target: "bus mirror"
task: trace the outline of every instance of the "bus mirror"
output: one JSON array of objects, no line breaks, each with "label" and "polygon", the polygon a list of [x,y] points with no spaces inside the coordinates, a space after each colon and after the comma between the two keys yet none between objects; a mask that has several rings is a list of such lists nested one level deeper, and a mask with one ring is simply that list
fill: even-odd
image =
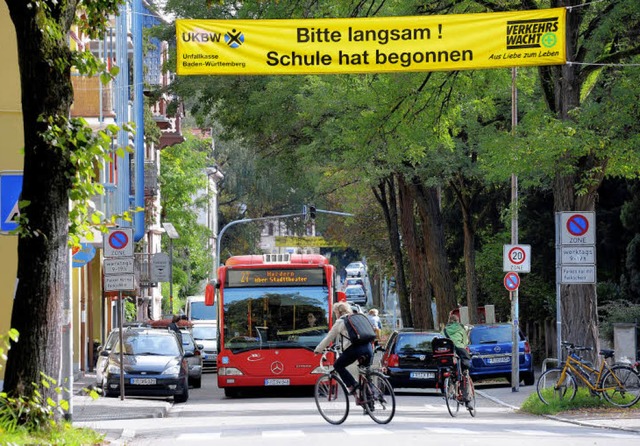
[{"label": "bus mirror", "polygon": [[215,297],[215,287],[214,283],[210,282],[206,285],[205,290],[205,305],[208,306],[212,306],[214,305]]},{"label": "bus mirror", "polygon": [[337,300],[340,302],[346,302],[347,298],[346,297],[346,293],[342,291],[337,291]]}]

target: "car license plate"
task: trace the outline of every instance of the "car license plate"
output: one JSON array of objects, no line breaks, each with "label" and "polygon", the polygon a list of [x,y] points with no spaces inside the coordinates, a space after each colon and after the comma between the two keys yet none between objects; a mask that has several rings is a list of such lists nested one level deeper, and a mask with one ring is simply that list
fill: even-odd
[{"label": "car license plate", "polygon": [[265,379],[265,386],[286,386],[290,385],[290,380],[288,379]]},{"label": "car license plate", "polygon": [[156,379],[154,378],[131,378],[131,384],[142,385],[155,385],[156,383]]},{"label": "car license plate", "polygon": [[433,372],[411,372],[410,374],[410,378],[413,379],[434,379],[435,377],[435,373]]},{"label": "car license plate", "polygon": [[206,360],[211,360],[213,359],[213,355],[209,355],[205,354],[203,359]]},{"label": "car license plate", "polygon": [[511,362],[511,358],[507,356],[502,356],[504,357],[489,358],[487,359],[487,363],[490,364],[498,364],[509,363]]}]

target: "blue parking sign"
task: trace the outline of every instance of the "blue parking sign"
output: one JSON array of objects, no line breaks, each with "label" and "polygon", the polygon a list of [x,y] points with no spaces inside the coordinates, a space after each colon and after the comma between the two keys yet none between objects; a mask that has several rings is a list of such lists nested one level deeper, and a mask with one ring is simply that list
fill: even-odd
[{"label": "blue parking sign", "polygon": [[14,173],[0,172],[0,232],[8,232],[17,228],[16,218],[19,214],[18,203],[22,189],[23,176],[22,173]]}]

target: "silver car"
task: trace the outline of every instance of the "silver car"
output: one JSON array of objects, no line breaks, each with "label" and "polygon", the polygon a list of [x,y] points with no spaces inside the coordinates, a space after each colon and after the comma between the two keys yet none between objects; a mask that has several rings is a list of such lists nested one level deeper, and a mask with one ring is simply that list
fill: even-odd
[{"label": "silver car", "polygon": [[197,323],[192,326],[191,332],[197,344],[203,345],[203,371],[217,371],[217,326],[212,324],[197,324]]},{"label": "silver car", "polygon": [[189,380],[189,384],[196,388],[201,388],[201,383],[203,367],[203,357],[202,352],[203,348],[202,344],[196,343],[191,332],[187,330],[181,330],[183,350],[186,352],[192,352],[193,356],[187,357]]}]

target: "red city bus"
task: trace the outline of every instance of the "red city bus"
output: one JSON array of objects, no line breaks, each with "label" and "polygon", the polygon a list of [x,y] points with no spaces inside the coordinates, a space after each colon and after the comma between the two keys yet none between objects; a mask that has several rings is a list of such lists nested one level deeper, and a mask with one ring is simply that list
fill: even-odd
[{"label": "red city bus", "polygon": [[313,254],[267,254],[263,256],[249,255],[231,257],[218,271],[218,311],[219,347],[217,363],[218,367],[218,387],[223,388],[227,397],[236,396],[242,388],[270,386],[302,386],[316,384],[319,357],[312,352],[327,333],[331,325],[332,304],[337,298],[335,287],[335,269],[324,256]]}]

